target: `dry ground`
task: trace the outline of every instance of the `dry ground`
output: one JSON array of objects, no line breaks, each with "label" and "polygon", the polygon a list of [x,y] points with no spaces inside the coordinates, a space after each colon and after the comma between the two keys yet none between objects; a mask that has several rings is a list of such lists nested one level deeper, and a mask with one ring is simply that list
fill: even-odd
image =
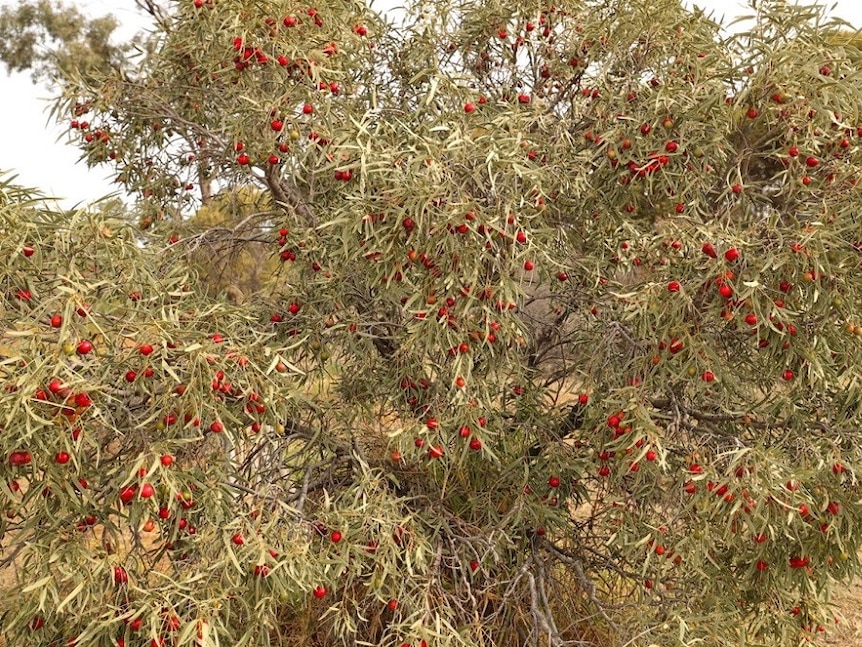
[{"label": "dry ground", "polygon": [[847,589],[836,596],[836,601],[848,622],[844,627],[830,635],[825,642],[829,646],[862,647],[862,581],[856,580]]}]

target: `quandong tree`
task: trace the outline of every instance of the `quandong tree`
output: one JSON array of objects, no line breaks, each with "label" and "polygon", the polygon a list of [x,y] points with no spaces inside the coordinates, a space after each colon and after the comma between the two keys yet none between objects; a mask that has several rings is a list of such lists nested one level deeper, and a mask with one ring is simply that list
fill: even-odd
[{"label": "quandong tree", "polygon": [[[88,164],[112,166],[121,185],[138,198],[134,224],[103,208],[60,214],[7,183],[1,200],[2,334],[3,562],[17,584],[3,603],[2,629],[10,645],[239,645],[334,644],[425,645],[785,645],[817,641],[840,621],[828,595],[859,571],[860,279],[860,55],[820,9],[757,1],[746,29],[728,35],[707,17],[672,0],[528,2],[416,2],[389,22],[363,3],[185,0],[164,11],[150,4],[154,27],[137,56],[66,72],[56,110]],[[209,251],[236,247],[278,259],[277,270],[242,300],[210,294],[199,279]],[[9,12],[3,25],[12,44],[33,26]],[[227,225],[189,216],[202,204],[225,213]]]}]

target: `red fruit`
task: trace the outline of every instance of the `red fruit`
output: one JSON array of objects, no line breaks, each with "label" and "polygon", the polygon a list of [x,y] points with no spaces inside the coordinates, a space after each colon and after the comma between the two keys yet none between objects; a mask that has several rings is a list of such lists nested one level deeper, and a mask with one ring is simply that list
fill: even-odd
[{"label": "red fruit", "polygon": [[532,260],[526,260],[524,263],[524,269],[527,271],[531,271],[533,270],[535,266]]},{"label": "red fruit", "polygon": [[794,556],[789,559],[789,563],[791,568],[797,569],[806,567],[809,563],[809,557],[802,557]]},{"label": "red fruit", "polygon": [[314,107],[313,106],[309,104],[304,104],[302,110],[303,114],[307,115],[311,115],[314,111]]},{"label": "red fruit", "polygon": [[61,328],[63,321],[62,315],[53,315],[50,320],[51,327],[56,328]]},{"label": "red fruit", "polygon": [[250,157],[246,154],[245,153],[241,153],[237,158],[236,160],[239,165],[244,166],[249,164],[250,162]]},{"label": "red fruit", "polygon": [[707,242],[703,244],[702,248],[702,252],[706,255],[712,258],[717,258],[717,253],[713,245]]},{"label": "red fruit", "polygon": [[846,470],[845,466],[839,462],[837,462],[833,464],[832,468],[833,474],[838,475],[844,473]]},{"label": "red fruit", "polygon": [[74,400],[76,406],[80,408],[84,408],[88,407],[92,405],[92,401],[88,394],[83,392],[75,395]]},{"label": "red fruit", "polygon": [[744,320],[747,324],[751,326],[755,326],[757,323],[757,318],[754,314],[750,313],[749,314],[745,316]]},{"label": "red fruit", "polygon": [[482,444],[481,440],[474,438],[470,441],[469,445],[470,449],[474,451],[478,451],[482,448]]},{"label": "red fruit", "polygon": [[464,112],[469,114],[473,112],[477,109],[476,108],[475,104],[467,102],[464,106]]},{"label": "red fruit", "polygon": [[141,486],[140,495],[141,498],[151,498],[155,494],[155,490],[153,486],[149,483],[145,483]]},{"label": "red fruit", "polygon": [[766,570],[767,570],[768,566],[767,562],[763,560],[759,560],[756,564],[756,566],[757,570],[762,572]]},{"label": "red fruit", "polygon": [[22,466],[30,463],[32,459],[29,452],[16,452],[18,451],[10,453],[9,457],[9,461],[12,466]]},{"label": "red fruit", "polygon": [[551,476],[548,480],[548,484],[550,488],[555,488],[559,487],[561,482],[559,477],[555,476]]},{"label": "red fruit", "polygon": [[530,96],[524,93],[522,93],[518,95],[518,102],[522,104],[529,104],[531,100]]},{"label": "red fruit", "polygon": [[243,535],[239,531],[232,536],[231,540],[234,545],[240,546],[244,544],[245,542]]},{"label": "red fruit", "polygon": [[733,291],[731,287],[726,284],[722,284],[719,288],[719,294],[726,299],[728,299],[733,295]]},{"label": "red fruit", "polygon": [[516,239],[518,243],[522,244],[526,244],[527,240],[526,232],[522,231],[518,231],[516,235]]},{"label": "red fruit", "polygon": [[680,283],[676,281],[672,281],[668,283],[667,288],[669,292],[673,292],[674,293],[679,292],[680,288]]},{"label": "red fruit", "polygon": [[336,530],[332,532],[330,536],[330,540],[334,543],[339,543],[342,539],[342,533]]},{"label": "red fruit", "polygon": [[168,454],[165,454],[161,456],[160,460],[161,464],[165,467],[169,467],[173,464],[174,460],[172,456]]},{"label": "red fruit", "polygon": [[645,455],[645,459],[650,462],[654,462],[657,458],[657,454],[658,453],[653,450],[648,450]]},{"label": "red fruit", "polygon": [[710,382],[714,381],[715,377],[713,373],[710,371],[704,371],[701,376],[702,380],[706,382]]},{"label": "red fruit", "polygon": [[819,161],[816,157],[810,156],[806,158],[805,163],[807,167],[813,168],[819,165]]},{"label": "red fruit", "polygon": [[131,383],[132,382],[136,379],[137,375],[135,371],[131,370],[130,370],[126,372],[125,376],[124,376],[126,381]]},{"label": "red fruit", "polygon": [[567,281],[569,277],[567,273],[562,271],[557,274],[557,279],[561,282]]},{"label": "red fruit", "polygon": [[325,597],[327,593],[327,589],[322,585],[318,585],[313,591],[313,596],[317,599],[321,599]]},{"label": "red fruit", "polygon": [[795,376],[793,371],[789,369],[788,369],[783,372],[782,376],[785,381],[789,381],[793,380]]},{"label": "red fruit", "polygon": [[749,119],[756,119],[759,114],[758,110],[754,108],[749,108],[746,114]]},{"label": "red fruit", "polygon": [[278,132],[282,130],[284,125],[282,121],[280,120],[273,120],[271,123],[271,129],[274,131]]},{"label": "red fruit", "polygon": [[128,575],[126,571],[123,567],[119,566],[113,566],[113,579],[115,584],[119,585],[124,584],[128,582]]},{"label": "red fruit", "polygon": [[22,248],[22,252],[24,256],[29,258],[30,257],[35,253],[35,249],[33,247],[29,246],[25,246]]},{"label": "red fruit", "polygon": [[699,474],[703,473],[703,468],[699,464],[693,463],[692,463],[689,468],[689,472],[692,474]]},{"label": "red fruit", "polygon": [[589,400],[589,395],[585,393],[581,393],[578,398],[579,404],[584,405],[588,404]]},{"label": "red fruit", "polygon": [[133,499],[136,493],[137,488],[134,484],[123,488],[120,492],[120,497],[121,501],[125,504],[129,504]]},{"label": "red fruit", "polygon": [[791,146],[788,150],[788,154],[792,157],[797,157],[799,154],[799,150],[797,146]]},{"label": "red fruit", "polygon": [[59,451],[55,456],[55,462],[59,464],[67,464],[70,459],[70,455],[64,451]]},{"label": "red fruit", "polygon": [[82,340],[77,346],[77,353],[80,355],[84,355],[88,354],[93,351],[93,345],[90,341],[86,340]]},{"label": "red fruit", "polygon": [[739,257],[740,253],[736,248],[730,248],[725,252],[724,256],[727,261],[732,262],[736,261]]},{"label": "red fruit", "polygon": [[210,431],[214,433],[221,433],[224,429],[222,423],[218,421],[214,421],[209,427]]},{"label": "red fruit", "polygon": [[441,458],[444,454],[444,448],[440,445],[435,445],[429,449],[428,456],[432,459],[436,459]]},{"label": "red fruit", "polygon": [[733,184],[731,187],[731,191],[735,194],[740,194],[743,190],[743,189],[742,185],[738,184]]}]

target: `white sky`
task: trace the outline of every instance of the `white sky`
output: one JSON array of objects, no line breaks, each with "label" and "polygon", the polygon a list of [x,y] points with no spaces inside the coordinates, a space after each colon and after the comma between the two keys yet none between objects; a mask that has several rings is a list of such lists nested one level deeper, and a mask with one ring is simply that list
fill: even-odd
[{"label": "white sky", "polygon": [[[85,203],[115,191],[117,187],[109,182],[106,176],[110,169],[89,171],[83,164],[77,163],[78,149],[57,141],[64,131],[61,127],[49,122],[45,110],[50,93],[45,87],[33,86],[27,74],[6,75],[0,68],[0,124],[5,124],[3,142],[0,148],[0,172],[11,171],[17,174],[19,184],[39,188],[48,195],[61,199],[63,207],[70,207],[77,203]],[[132,0],[93,0],[84,3],[79,0],[76,4],[93,7],[93,14],[112,12],[128,31],[134,32],[134,26],[142,24],[140,15]],[[694,4],[715,12],[715,18],[725,16],[728,20],[747,11],[747,4],[733,0],[686,0],[686,4]],[[838,0],[833,6],[832,13],[858,28],[862,27],[862,2],[858,0]],[[0,0],[0,5],[14,4],[18,0]],[[811,0],[800,0],[808,5]]]}]

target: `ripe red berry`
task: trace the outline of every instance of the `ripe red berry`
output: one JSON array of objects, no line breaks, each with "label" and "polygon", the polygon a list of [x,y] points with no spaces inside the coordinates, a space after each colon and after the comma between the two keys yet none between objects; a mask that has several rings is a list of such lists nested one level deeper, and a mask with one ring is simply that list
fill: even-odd
[{"label": "ripe red berry", "polygon": [[475,104],[469,102],[464,104],[464,112],[469,114],[473,112],[477,109],[476,108]]},{"label": "ripe red berry", "polygon": [[783,372],[782,376],[785,381],[789,381],[793,380],[795,376],[793,371],[789,369],[788,369]]},{"label": "ripe red berry", "polygon": [[707,242],[708,243],[704,243],[701,249],[704,254],[712,258],[717,258],[717,253],[713,245]]},{"label": "ripe red berry", "polygon": [[740,254],[737,248],[729,248],[724,255],[726,261],[730,262],[734,262],[739,258]]},{"label": "ripe red berry", "polygon": [[88,340],[82,340],[77,346],[77,353],[80,355],[84,355],[88,354],[93,351],[93,344]]},{"label": "ripe red berry", "polygon": [[313,596],[317,599],[321,599],[325,597],[327,593],[327,589],[322,585],[318,585],[313,591]]},{"label": "ripe red berry", "polygon": [[680,283],[676,281],[672,281],[668,283],[667,288],[669,292],[673,292],[674,293],[679,292],[680,288]]}]

